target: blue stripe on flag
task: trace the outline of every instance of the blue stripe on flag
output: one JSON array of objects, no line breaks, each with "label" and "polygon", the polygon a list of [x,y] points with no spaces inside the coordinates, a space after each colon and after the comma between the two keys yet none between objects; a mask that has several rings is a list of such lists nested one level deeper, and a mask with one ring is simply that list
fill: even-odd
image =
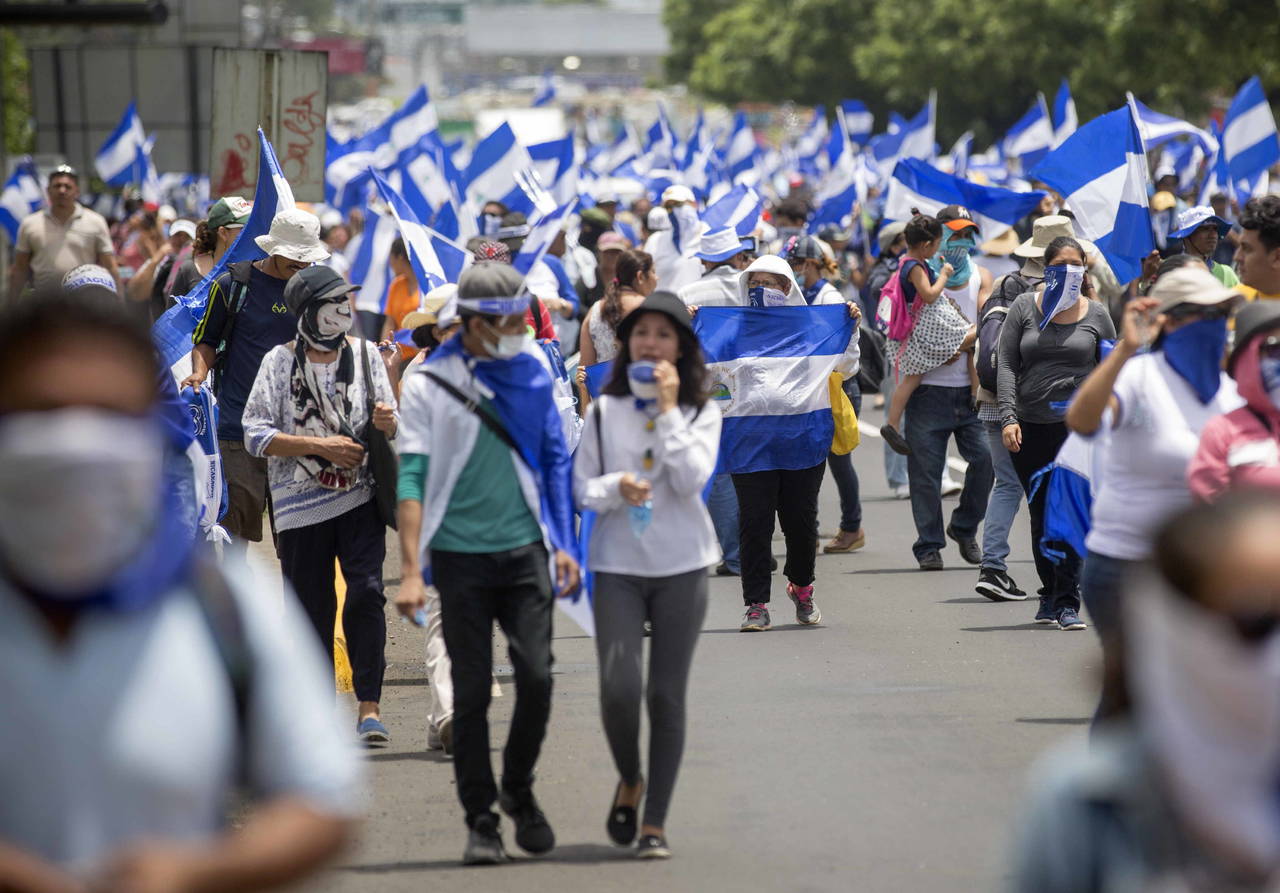
[{"label": "blue stripe on flag", "polygon": [[708,307],[700,309],[694,320],[695,331],[699,336],[708,363],[723,362],[745,357],[761,356],[774,357],[796,357],[838,355],[844,352],[852,332],[852,324],[847,307],[843,304],[776,307],[772,308]]},{"label": "blue stripe on flag", "polygon": [[782,415],[725,417],[722,424],[721,465],[724,472],[737,474],[776,469],[795,470],[810,468],[824,461],[830,450],[834,434],[834,426],[831,409],[825,408],[807,413]]}]

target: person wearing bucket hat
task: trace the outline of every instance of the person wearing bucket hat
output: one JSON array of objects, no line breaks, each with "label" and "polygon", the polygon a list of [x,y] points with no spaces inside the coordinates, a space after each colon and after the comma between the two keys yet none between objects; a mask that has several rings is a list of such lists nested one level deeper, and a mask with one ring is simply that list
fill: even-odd
[{"label": "person wearing bucket hat", "polygon": [[1266,490],[1280,494],[1280,301],[1254,301],[1243,307],[1235,317],[1235,342],[1227,361],[1227,374],[1233,378],[1245,405],[1210,420],[1201,433],[1198,448],[1187,469],[1187,479],[1192,495],[1201,502],[1216,501],[1232,490]]},{"label": "person wearing bucket hat", "polygon": [[[1187,482],[1188,467],[1209,421],[1242,405],[1234,383],[1221,369],[1227,342],[1227,317],[1243,296],[1219,283],[1200,263],[1178,266],[1161,275],[1149,296],[1131,301],[1126,309],[1120,340],[1078,388],[1064,419],[1069,429],[1088,438],[1102,433],[1094,448],[1094,466],[1104,483],[1094,500],[1080,583],[1084,602],[1101,640],[1105,655],[1119,645],[1122,596],[1131,576],[1151,555],[1155,532],[1163,521],[1193,501]],[[1114,717],[1119,709],[1120,693],[1105,683],[1094,721]]]},{"label": "person wearing bucket hat", "polygon": [[246,453],[242,420],[245,404],[265,355],[273,348],[297,338],[298,322],[285,299],[286,284],[299,271],[329,255],[319,238],[319,219],[302,209],[289,209],[276,214],[269,231],[254,241],[269,256],[258,260],[232,263],[210,284],[205,312],[193,335],[192,371],[180,384],[198,390],[213,372],[213,389],[219,405],[218,436],[228,488],[229,505],[221,526],[233,537],[233,547],[238,553],[248,547],[246,542],[261,542],[268,485],[267,460]]},{"label": "person wearing bucket hat", "polygon": [[702,234],[696,256],[702,262],[703,272],[700,279],[679,289],[678,296],[688,306],[732,306],[738,303],[737,280],[740,273],[749,264],[748,247],[732,228],[722,228]]},{"label": "person wearing bucket hat", "polygon": [[[595,579],[593,598],[604,729],[620,780],[611,794],[606,829],[614,843],[627,846],[639,835],[637,858],[666,858],[670,852],[663,829],[685,741],[685,699],[693,655],[708,606],[708,568],[720,558],[715,532],[701,493],[714,470],[719,447],[722,414],[707,394],[705,361],[685,303],[673,293],[657,291],[647,297],[618,327],[620,348],[601,396],[592,404],[574,466],[575,499],[580,510],[596,512],[587,548]],[[650,742],[646,792],[639,747],[641,703],[648,694]],[[644,622],[652,624],[648,680],[643,679]],[[643,817],[636,822],[643,793]]]},{"label": "person wearing bucket hat", "polygon": [[[1064,236],[1075,238],[1084,251],[1091,280],[1100,297],[1110,305],[1114,323],[1119,319],[1122,306],[1119,302],[1126,296],[1126,284],[1119,283],[1106,259],[1094,243],[1077,235],[1072,216],[1066,211],[1038,218],[1032,223],[1032,235],[1013,251],[1013,255],[1022,262],[1022,273],[1038,280],[1043,278],[1043,258],[1045,249],[1054,239]],[[1159,257],[1156,251],[1150,256],[1158,263]]]},{"label": "person wearing bucket hat", "polygon": [[[485,260],[468,268],[459,278],[457,300],[462,329],[406,375],[401,392],[399,519],[403,582],[395,607],[410,618],[426,605],[426,586],[433,583],[439,593],[444,640],[452,665],[453,696],[452,739],[457,790],[469,828],[463,864],[492,864],[507,861],[494,801],[515,821],[517,843],[529,853],[542,854],[554,848],[556,838],[532,791],[535,766],[546,731],[551,703],[551,645],[553,598],[575,596],[580,581],[573,521],[572,464],[565,442],[548,357],[528,336],[524,320],[530,297],[522,292],[522,276],[509,265]],[[495,618],[508,638],[516,677],[516,703],[504,754],[501,790],[495,782],[490,753],[488,718]]]},{"label": "person wearing bucket hat", "polygon": [[1233,288],[1239,284],[1239,278],[1231,267],[1217,262],[1213,259],[1220,241],[1231,230],[1231,224],[1216,215],[1211,207],[1203,205],[1190,208],[1179,214],[1176,223],[1177,229],[1169,234],[1170,239],[1182,239],[1183,253],[1201,260],[1213,275],[1226,287]]},{"label": "person wearing bucket hat", "polygon": [[385,555],[385,526],[376,503],[367,452],[359,438],[370,423],[390,439],[396,434],[395,397],[384,365],[370,342],[349,337],[355,315],[350,294],[358,288],[329,267],[317,265],[303,269],[288,281],[282,298],[296,323],[293,343],[277,345],[265,354],[243,412],[244,446],[251,457],[267,461],[273,525],[282,572],[302,606],[332,664],[337,603],[333,567],[336,559],[346,583],[342,620],[358,706],[357,735],[367,745],[386,745],[390,736],[380,720],[379,702],[386,664],[384,654],[386,636],[382,571]]}]

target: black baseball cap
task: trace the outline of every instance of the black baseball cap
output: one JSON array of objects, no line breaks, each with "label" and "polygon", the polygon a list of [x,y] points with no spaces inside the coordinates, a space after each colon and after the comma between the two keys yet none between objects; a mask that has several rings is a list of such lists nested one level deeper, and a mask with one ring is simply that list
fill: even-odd
[{"label": "black baseball cap", "polygon": [[644,314],[650,312],[658,312],[668,316],[677,327],[693,333],[692,318],[685,303],[675,294],[669,291],[654,291],[642,303],[623,318],[617,327],[617,337],[620,342],[625,342],[637,320]]},{"label": "black baseball cap", "polygon": [[1244,349],[1252,338],[1273,328],[1280,327],[1280,302],[1261,299],[1247,303],[1236,315],[1234,321],[1235,334],[1233,348],[1226,365],[1228,373],[1234,376],[1234,367]]},{"label": "black baseball cap", "polygon": [[981,232],[968,209],[954,204],[942,208],[936,216],[938,222],[954,231],[961,231],[971,227]]},{"label": "black baseball cap", "polygon": [[808,235],[789,238],[785,248],[785,256],[787,260],[823,259],[825,255],[817,238]]},{"label": "black baseball cap", "polygon": [[332,268],[318,264],[304,268],[291,277],[284,289],[284,299],[289,311],[296,316],[306,305],[316,300],[334,300],[360,288],[357,284],[349,283]]}]

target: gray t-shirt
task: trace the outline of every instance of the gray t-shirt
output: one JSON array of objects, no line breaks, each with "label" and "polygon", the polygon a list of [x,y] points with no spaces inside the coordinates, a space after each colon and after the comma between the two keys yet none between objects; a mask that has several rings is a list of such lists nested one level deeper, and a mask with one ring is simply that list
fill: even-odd
[{"label": "gray t-shirt", "polygon": [[1006,425],[1015,422],[1046,424],[1061,422],[1063,415],[1061,407],[1055,408],[1051,405],[1069,400],[1079,385],[1098,364],[1100,341],[1117,337],[1114,326],[1105,306],[1092,300],[1084,317],[1076,323],[1062,324],[1049,322],[1041,332],[1039,326],[1043,315],[1036,303],[1036,293],[1028,292],[1018,297],[1010,307],[1000,333],[997,363],[997,392],[1001,421]]}]

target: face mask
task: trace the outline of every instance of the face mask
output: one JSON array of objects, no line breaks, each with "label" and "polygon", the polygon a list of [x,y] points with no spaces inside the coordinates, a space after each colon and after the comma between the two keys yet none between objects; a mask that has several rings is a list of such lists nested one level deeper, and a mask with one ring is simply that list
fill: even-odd
[{"label": "face mask", "polygon": [[498,215],[488,214],[482,214],[480,221],[480,226],[481,234],[485,236],[494,236],[502,226],[502,217]]},{"label": "face mask", "polygon": [[1149,578],[1131,591],[1127,607],[1132,623],[1125,626],[1132,636],[1130,662],[1139,724],[1157,755],[1176,802],[1197,832],[1249,862],[1269,864],[1280,858],[1280,813],[1275,806],[1276,780],[1280,773],[1280,633],[1256,642],[1245,642],[1225,620],[1164,589],[1162,582]]},{"label": "face mask", "polygon": [[1042,331],[1056,314],[1075,305],[1080,296],[1086,267],[1067,264],[1055,264],[1045,267],[1043,296],[1042,301],[1042,318],[1039,327]]},{"label": "face mask", "polygon": [[650,361],[639,360],[630,362],[627,371],[629,384],[632,395],[638,399],[644,401],[656,400],[658,396],[658,387],[655,376],[656,364]]},{"label": "face mask", "polygon": [[53,411],[18,414],[0,421],[0,562],[21,583],[52,600],[71,602],[89,597],[137,555],[156,527],[161,507],[163,440],[152,422],[101,410],[77,407]]},{"label": "face mask", "polygon": [[1208,403],[1217,392],[1221,381],[1221,366],[1227,340],[1227,322],[1225,318],[1199,320],[1184,325],[1170,333],[1163,335],[1160,346],[1168,363],[1192,388],[1201,403]]},{"label": "face mask", "polygon": [[498,359],[512,359],[522,353],[528,340],[527,332],[516,334],[498,334],[491,324],[486,321],[485,325],[496,337],[495,341],[484,340],[483,342],[491,357]]},{"label": "face mask", "polygon": [[1274,359],[1267,357],[1263,357],[1260,364],[1262,381],[1264,388],[1268,393],[1273,406],[1280,410],[1280,358]]},{"label": "face mask", "polygon": [[349,303],[345,298],[340,301],[323,301],[313,302],[304,308],[299,317],[298,326],[299,333],[306,342],[318,350],[333,350],[339,347],[347,333],[351,330],[353,323],[352,311]]},{"label": "face mask", "polygon": [[748,289],[748,298],[752,307],[776,307],[785,305],[787,296],[784,292],[772,288],[761,286],[756,286]]}]

